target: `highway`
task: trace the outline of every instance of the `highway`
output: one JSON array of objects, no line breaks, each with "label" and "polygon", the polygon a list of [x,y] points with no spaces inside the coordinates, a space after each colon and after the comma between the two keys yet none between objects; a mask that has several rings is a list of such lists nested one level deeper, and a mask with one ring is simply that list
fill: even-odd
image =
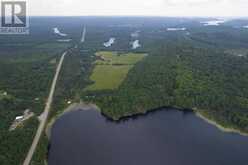
[{"label": "highway", "polygon": [[86,27],[84,26],[81,39],[81,43],[83,43],[85,40],[86,31]]},{"label": "highway", "polygon": [[58,77],[63,63],[65,55],[68,53],[66,52],[64,52],[61,57],[58,65],[56,69],[56,72],[54,77],[53,80],[49,95],[48,99],[47,100],[45,108],[42,115],[42,118],[40,118],[40,123],[38,128],[34,139],[33,140],[32,144],[26,157],[23,163],[23,165],[29,165],[31,161],[33,155],[36,149],[37,145],[39,141],[45,126],[49,113],[51,105],[53,100],[54,92],[55,90]]}]

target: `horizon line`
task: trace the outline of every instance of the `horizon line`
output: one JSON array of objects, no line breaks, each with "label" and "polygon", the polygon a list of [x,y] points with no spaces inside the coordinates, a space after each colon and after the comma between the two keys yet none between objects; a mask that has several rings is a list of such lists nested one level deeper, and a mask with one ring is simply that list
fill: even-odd
[{"label": "horizon line", "polygon": [[28,15],[28,17],[152,17],[169,18],[217,18],[215,19],[221,18],[219,19],[224,18],[248,18],[248,16],[171,16],[155,15]]}]

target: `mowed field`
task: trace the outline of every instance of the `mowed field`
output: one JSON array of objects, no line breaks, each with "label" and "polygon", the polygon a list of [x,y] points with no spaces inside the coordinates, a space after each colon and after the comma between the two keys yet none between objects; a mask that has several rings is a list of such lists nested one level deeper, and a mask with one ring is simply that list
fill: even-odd
[{"label": "mowed field", "polygon": [[99,57],[99,60],[96,61],[96,64],[101,65],[133,65],[137,63],[138,61],[142,60],[145,55],[146,57],[146,54],[138,53],[129,53],[123,54],[116,52],[101,51],[96,53],[96,56]]},{"label": "mowed field", "polygon": [[94,83],[86,88],[86,90],[98,90],[115,89],[119,87],[119,86],[123,81],[126,77],[130,69],[138,62],[144,58],[147,54],[141,53],[132,53],[120,54],[116,52],[97,52],[96,55],[98,58],[95,63],[95,67],[92,74],[90,77],[90,79],[95,82]]}]

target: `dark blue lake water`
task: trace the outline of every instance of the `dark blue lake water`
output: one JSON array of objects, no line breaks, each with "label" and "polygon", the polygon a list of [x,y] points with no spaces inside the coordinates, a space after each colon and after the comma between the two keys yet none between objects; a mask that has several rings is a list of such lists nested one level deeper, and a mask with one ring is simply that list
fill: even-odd
[{"label": "dark blue lake water", "polygon": [[187,113],[171,109],[172,110],[162,110],[151,113],[147,115],[129,119],[118,123],[109,121],[96,111],[85,111],[81,110],[68,113],[57,120],[52,130],[51,142],[48,161],[49,165],[248,165],[248,138],[240,135],[222,132],[215,127],[207,123],[190,112]]}]

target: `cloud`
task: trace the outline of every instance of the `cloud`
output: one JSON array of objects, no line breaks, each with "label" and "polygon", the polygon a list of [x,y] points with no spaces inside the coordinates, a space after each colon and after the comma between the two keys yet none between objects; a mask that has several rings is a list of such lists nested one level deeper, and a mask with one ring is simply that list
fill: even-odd
[{"label": "cloud", "polygon": [[167,5],[178,6],[188,6],[195,5],[199,6],[200,5],[208,5],[212,4],[216,5],[223,2],[224,1],[226,0],[165,0],[165,2]]},{"label": "cloud", "polygon": [[248,5],[248,1],[246,0],[164,0],[164,8],[166,8],[166,12],[164,12],[164,15],[177,16],[185,16],[216,17],[233,17],[248,16],[248,11],[247,9]]},{"label": "cloud", "polygon": [[226,4],[230,5],[241,6],[245,5],[246,6],[248,5],[248,1],[246,0],[164,0],[165,4],[173,6],[207,6],[212,5],[214,8],[214,6],[223,5],[228,5]]},{"label": "cloud", "polygon": [[33,0],[29,0],[30,2],[30,15],[50,15],[54,16],[58,15],[60,16],[91,15],[139,15],[141,16],[145,15],[152,16],[211,16],[248,16],[248,0],[41,0],[37,1]]}]

